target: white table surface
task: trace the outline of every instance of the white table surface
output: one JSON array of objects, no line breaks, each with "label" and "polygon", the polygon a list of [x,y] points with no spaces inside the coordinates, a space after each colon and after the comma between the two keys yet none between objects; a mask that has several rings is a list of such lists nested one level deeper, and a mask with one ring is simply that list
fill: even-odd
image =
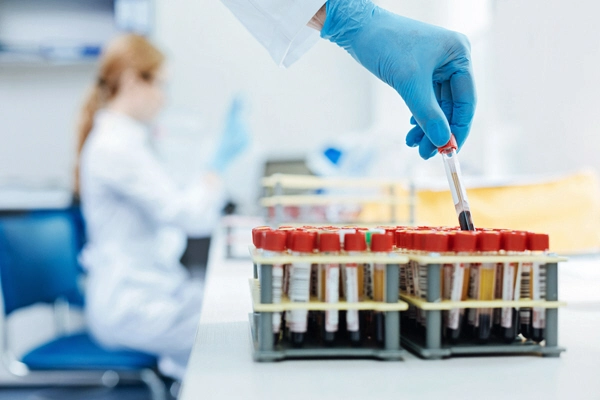
[{"label": "white table surface", "polygon": [[262,363],[253,362],[248,316],[252,309],[248,281],[252,274],[252,261],[228,261],[224,259],[223,235],[216,235],[211,250],[205,288],[205,298],[199,328],[181,393],[181,400],[212,399],[372,399],[459,399],[479,397],[489,399],[600,399],[600,257],[577,258],[559,266],[559,297],[570,305],[559,310],[559,345],[568,349],[560,358],[543,358],[536,356],[469,357],[430,361],[420,359],[408,352],[404,361],[352,360],[299,360]]}]

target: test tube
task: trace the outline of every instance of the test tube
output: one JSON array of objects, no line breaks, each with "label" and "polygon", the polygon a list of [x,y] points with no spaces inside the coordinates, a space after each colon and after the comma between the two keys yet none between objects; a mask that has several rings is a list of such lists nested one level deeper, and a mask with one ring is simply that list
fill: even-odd
[{"label": "test tube", "polygon": [[[291,269],[291,265],[289,263],[283,265],[283,293],[289,296],[290,273]],[[277,230],[286,233],[286,247],[288,254],[291,250],[292,238],[292,233],[296,231],[296,229],[290,226],[280,226]],[[285,312],[285,317],[286,327],[288,327],[290,318],[290,312],[289,310]]]},{"label": "test tube", "polygon": [[[282,231],[266,230],[260,230],[263,236],[262,243],[263,251],[262,253],[264,257],[273,257],[285,254],[286,248],[286,233]],[[277,304],[281,303],[283,290],[283,272],[284,266],[281,264],[272,264],[272,303]],[[275,342],[277,342],[281,327],[281,313],[276,311],[273,315],[273,332],[275,336]]]},{"label": "test tube", "polygon": [[[427,297],[427,266],[419,264],[418,262],[413,260],[411,263],[411,282],[413,290],[415,296],[426,301]],[[425,239],[430,231],[424,229],[415,231],[412,234],[412,252],[424,254],[426,252],[425,245]],[[415,326],[417,333],[424,333],[426,315],[424,310],[415,307]]]},{"label": "test tube", "polygon": [[[411,266],[409,262],[400,265],[400,269],[399,290],[401,294],[410,296],[414,295],[412,288],[412,276],[410,272]],[[411,239],[410,230],[403,228],[396,230],[395,234],[396,250],[401,253],[408,254],[412,245],[412,243],[408,241]],[[411,303],[407,312],[401,313],[401,317],[404,321],[402,326],[410,327],[409,321],[414,321],[416,311],[413,305]]]},{"label": "test tube", "polygon": [[[289,297],[291,302],[300,302],[307,303],[310,299],[310,291],[311,269],[312,264],[309,259],[300,261],[296,261],[291,264],[289,291]],[[291,341],[293,346],[298,347],[302,346],[304,342],[304,336],[307,331],[308,317],[308,310],[304,309],[290,310],[288,324],[291,335]],[[312,232],[292,231],[291,250],[293,256],[309,256],[314,253],[316,238],[316,233]]]},{"label": "test tube", "polygon": [[[318,287],[319,291],[318,295],[320,301],[331,303],[338,303],[339,299],[339,278],[340,272],[339,263],[328,263],[319,265],[319,283]],[[324,232],[319,235],[319,253],[325,255],[338,255],[341,249],[339,234],[331,232]],[[323,336],[325,344],[332,345],[335,339],[335,334],[338,330],[339,314],[337,310],[327,310],[324,314],[324,329]]]},{"label": "test tube", "polygon": [[[520,283],[518,287],[520,299],[533,299],[532,288],[533,263],[529,262],[522,262],[520,265],[519,281]],[[531,329],[532,307],[523,307],[518,310],[519,328],[519,334],[520,332],[524,338],[531,338]],[[523,251],[527,250],[526,244]],[[527,243],[527,236],[525,240]]]},{"label": "test tube", "polygon": [[[346,263],[344,266],[345,274],[344,291],[347,303],[357,303],[364,299],[364,277],[366,266],[362,263]],[[365,234],[362,232],[348,233],[344,235],[344,248],[349,256],[363,254],[367,249]],[[358,310],[353,310],[349,309],[346,313],[346,325],[350,341],[354,344],[359,344],[361,339],[359,314]]]},{"label": "test tube", "polygon": [[[520,300],[521,274],[522,267],[520,262],[504,262],[502,268],[502,300]],[[514,341],[519,332],[518,325],[518,308],[506,307],[501,309],[500,330],[500,335],[503,340],[509,343]],[[526,248],[526,236],[525,232],[513,231],[503,231],[501,234],[501,248],[508,254],[522,254]]]},{"label": "test tube", "polygon": [[462,182],[462,176],[457,156],[458,145],[453,134],[450,140],[445,146],[439,148],[438,151],[441,155],[443,160],[450,189],[461,229],[464,230],[474,231],[475,230],[468,202],[466,190]]},{"label": "test tube", "polygon": [[[474,281],[473,284],[475,289],[474,298],[478,300],[487,301],[494,300],[495,296],[496,268],[496,263],[493,262],[489,263],[482,263],[470,266],[475,273],[471,276]],[[475,309],[474,334],[475,339],[482,343],[486,342],[490,339],[493,323],[493,308],[479,308]],[[480,231],[477,236],[477,248],[481,255],[497,255],[500,249],[501,236],[498,232],[490,231]]]},{"label": "test tube", "polygon": [[[444,264],[444,279],[445,293],[444,298],[453,301],[467,300],[470,263],[457,262],[448,266]],[[476,233],[469,231],[452,232],[449,237],[450,248],[455,255],[464,256],[472,254],[476,251]],[[451,343],[456,343],[460,339],[465,310],[461,308],[455,308],[446,312],[445,324],[446,328],[445,335]]]},{"label": "test tube", "polygon": [[[448,254],[449,236],[446,232],[436,231],[423,231],[420,237],[421,239],[421,244],[420,248],[422,252],[428,255],[433,253],[440,254]],[[428,296],[428,292],[427,288],[428,284],[428,264],[418,264],[419,287],[419,295],[423,300],[427,301]],[[426,315],[424,311],[419,309],[420,323],[423,330],[425,327],[425,322]],[[439,293],[438,299],[442,297],[442,293]]]},{"label": "test tube", "polygon": [[[373,268],[373,300],[377,302],[386,302],[386,274],[387,264],[374,263]],[[393,249],[394,237],[392,234],[384,233],[374,233],[371,237],[371,251],[374,255],[385,256],[389,256]],[[380,312],[374,312],[375,326],[375,332],[376,340],[380,343],[384,343],[384,334],[385,330],[384,319],[384,313]]]},{"label": "test tube", "polygon": [[[373,294],[374,286],[374,264],[370,263],[366,265],[364,288],[365,286],[365,294],[367,298],[373,299],[374,293]],[[365,236],[368,249],[371,245],[371,239],[374,234],[384,234],[386,230],[379,228],[373,228],[365,231]]]},{"label": "test tube", "polygon": [[[265,231],[271,230],[271,228],[267,226],[260,226],[252,229],[252,241],[258,254],[262,254],[263,250],[263,246],[262,244]],[[258,279],[259,273],[258,266],[253,262],[253,273],[254,279]]]},{"label": "test tube", "polygon": [[[531,286],[531,296],[532,300],[541,300],[546,298],[546,265],[538,262],[532,263]],[[539,307],[533,307],[531,323],[531,327],[528,331],[530,333],[528,337],[534,341],[539,342],[544,341],[545,331],[545,319],[546,309]],[[527,249],[533,254],[546,254],[549,249],[549,237],[547,234],[533,233],[527,233]]]}]

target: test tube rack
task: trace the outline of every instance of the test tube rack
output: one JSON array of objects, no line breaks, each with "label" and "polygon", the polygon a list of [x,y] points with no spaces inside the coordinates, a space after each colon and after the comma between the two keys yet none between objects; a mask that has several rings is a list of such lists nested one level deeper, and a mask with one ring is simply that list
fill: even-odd
[{"label": "test tube rack", "polygon": [[[537,354],[546,357],[558,357],[565,349],[558,346],[558,308],[567,304],[558,300],[558,263],[568,259],[553,254],[537,255],[482,255],[448,256],[433,253],[425,255],[409,255],[410,259],[427,267],[427,285],[426,300],[401,293],[401,299],[425,312],[425,335],[411,334],[403,329],[402,345],[407,349],[426,359],[437,359],[455,356],[515,354]],[[521,299],[516,301],[493,300],[489,301],[472,300],[460,301],[441,300],[441,269],[443,264],[464,263],[480,263],[537,262],[546,266],[546,295],[544,300]],[[535,307],[545,309],[546,323],[544,344],[536,343],[530,340],[516,340],[511,343],[492,341],[481,345],[477,342],[452,344],[442,339],[442,314],[443,310],[474,308],[490,308],[494,309],[507,307],[518,309]]]},{"label": "test tube rack", "polygon": [[[376,256],[367,254],[363,256],[293,256],[263,257],[251,249],[254,266],[254,279],[249,280],[253,303],[253,312],[250,316],[251,333],[254,346],[254,360],[259,361],[273,361],[287,359],[318,358],[373,358],[385,360],[402,360],[405,352],[401,347],[400,328],[400,312],[408,309],[408,304],[399,299],[399,265],[408,261],[406,257],[394,254],[388,257]],[[386,265],[385,278],[385,302],[378,302],[370,300],[353,303],[342,301],[335,303],[321,302],[312,297],[309,303],[293,303],[284,297],[281,303],[272,304],[272,269],[275,264],[289,264],[308,259],[312,264],[331,263],[377,263]],[[284,341],[275,344],[272,326],[272,313],[290,311],[288,310],[301,309],[312,311],[343,310],[376,311],[385,312],[385,340],[381,346],[373,345],[357,347],[343,341],[330,347],[317,343],[306,343],[302,348],[295,348]]]},{"label": "test tube rack", "polygon": [[[402,360],[406,349],[425,359],[436,359],[469,355],[535,354],[547,357],[558,357],[565,349],[558,346],[558,308],[567,304],[558,300],[558,263],[568,260],[555,254],[533,255],[458,255],[396,253],[386,256],[368,254],[357,256],[341,255],[337,256],[325,255],[264,257],[252,247],[251,254],[254,266],[254,278],[249,281],[253,304],[253,313],[249,314],[251,336],[254,347],[254,360],[259,361],[274,361],[288,359],[317,358],[371,358],[387,360]],[[370,300],[353,303],[340,302],[336,303],[321,302],[313,297],[309,303],[295,303],[284,297],[281,303],[274,304],[272,294],[272,269],[275,264],[288,264],[309,260],[312,264],[329,263],[377,263],[386,265],[385,280],[385,302],[377,302]],[[443,264],[459,263],[474,263],[537,262],[546,266],[546,295],[544,300],[521,299],[516,301],[493,300],[489,301],[474,300],[452,301],[441,299],[441,269]],[[284,341],[275,343],[272,327],[273,313],[294,310],[303,309],[313,311],[340,310],[378,311],[385,313],[385,337],[383,345],[358,347],[341,342],[329,347],[318,343],[308,343],[300,348],[295,348]],[[460,308],[506,308],[520,308],[533,307],[545,309],[546,324],[544,344],[525,340],[516,340],[511,343],[489,342],[484,344],[474,343],[450,344],[443,340],[442,311]],[[427,297],[423,299],[399,293],[400,266],[412,260],[427,267]],[[401,325],[401,312],[408,310],[410,304],[425,312],[425,332],[420,335],[408,332]]]}]

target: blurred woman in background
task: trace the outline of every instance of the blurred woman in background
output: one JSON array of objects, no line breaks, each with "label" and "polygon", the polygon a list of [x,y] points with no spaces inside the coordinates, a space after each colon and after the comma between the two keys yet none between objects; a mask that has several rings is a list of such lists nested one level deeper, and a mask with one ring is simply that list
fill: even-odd
[{"label": "blurred woman in background", "polygon": [[109,43],[101,58],[97,78],[82,111],[79,132],[78,150],[79,158],[78,184],[88,240],[80,258],[88,273],[86,311],[88,324],[92,333],[99,342],[108,347],[133,349],[159,356],[159,368],[165,374],[181,380],[191,350],[201,308],[202,288],[194,282],[179,261],[186,245],[186,234],[209,235],[217,221],[225,201],[220,174],[248,143],[247,132],[239,121],[240,103],[234,102],[219,145],[210,164],[211,170],[187,188],[178,187],[167,174],[151,148],[151,125],[164,103],[165,59],[162,53],[141,35],[124,35]]}]

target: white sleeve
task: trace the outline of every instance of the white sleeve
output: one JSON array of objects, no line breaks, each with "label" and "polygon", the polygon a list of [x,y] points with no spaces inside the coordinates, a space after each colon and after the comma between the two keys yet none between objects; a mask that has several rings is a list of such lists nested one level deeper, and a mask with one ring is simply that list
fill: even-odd
[{"label": "white sleeve", "polygon": [[307,24],[320,8],[325,4],[327,0],[221,0],[259,42],[266,48],[276,63],[288,67],[296,61],[318,41],[319,32],[307,26]]},{"label": "white sleeve", "polygon": [[186,188],[179,187],[168,175],[163,167],[148,148],[138,148],[133,151],[127,148],[113,149],[102,154],[106,161],[103,168],[99,168],[95,171],[103,186],[134,203],[150,217],[158,222],[174,225],[185,231],[188,235],[202,235],[209,234],[217,223],[224,204],[224,193],[221,185],[211,185],[201,179]]}]

